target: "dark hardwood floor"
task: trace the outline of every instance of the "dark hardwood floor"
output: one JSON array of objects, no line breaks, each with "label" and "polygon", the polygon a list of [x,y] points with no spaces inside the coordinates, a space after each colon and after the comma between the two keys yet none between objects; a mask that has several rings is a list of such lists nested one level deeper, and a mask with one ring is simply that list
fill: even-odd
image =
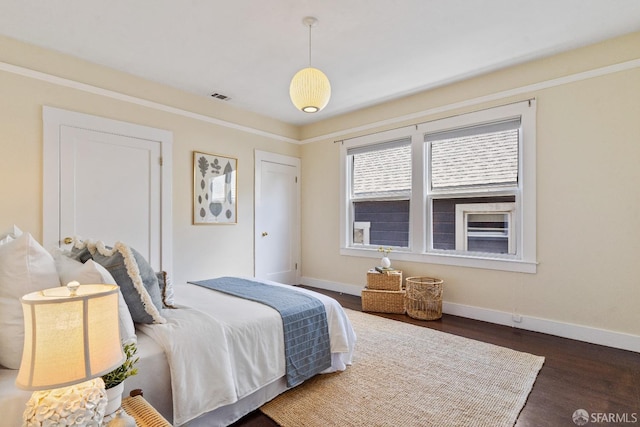
[{"label": "dark hardwood floor", "polygon": [[[640,354],[524,330],[448,315],[437,321],[422,321],[413,319],[405,315],[387,314],[376,314],[384,317],[425,327],[545,357],[545,362],[516,424],[517,427],[540,427],[575,426],[572,417],[575,410],[584,409],[593,417],[587,425],[640,425]],[[254,411],[233,425],[237,427],[251,427],[278,426],[273,421],[258,411]],[[335,298],[343,307],[361,311],[360,297],[312,288],[309,288]],[[340,426],[340,420],[336,420],[336,425]],[[609,422],[617,418],[618,422]]]}]

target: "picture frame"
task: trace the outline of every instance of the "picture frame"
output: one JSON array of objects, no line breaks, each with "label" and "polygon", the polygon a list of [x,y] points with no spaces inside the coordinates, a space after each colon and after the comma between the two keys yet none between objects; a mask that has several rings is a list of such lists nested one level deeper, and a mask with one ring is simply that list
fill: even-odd
[{"label": "picture frame", "polygon": [[193,225],[233,224],[237,224],[237,171],[238,159],[231,157],[194,151],[193,156]]}]

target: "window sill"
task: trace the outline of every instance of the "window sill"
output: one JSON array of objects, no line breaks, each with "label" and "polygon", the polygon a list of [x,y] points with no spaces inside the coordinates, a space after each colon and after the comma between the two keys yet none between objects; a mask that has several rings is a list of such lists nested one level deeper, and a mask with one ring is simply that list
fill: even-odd
[{"label": "window sill", "polygon": [[[537,271],[537,262],[533,261],[525,261],[521,260],[459,255],[460,254],[424,253],[423,254],[399,251],[394,251],[391,256],[392,260],[445,265],[505,271],[535,274]],[[340,255],[373,258],[381,258],[380,254],[376,249],[362,248],[340,248]]]}]

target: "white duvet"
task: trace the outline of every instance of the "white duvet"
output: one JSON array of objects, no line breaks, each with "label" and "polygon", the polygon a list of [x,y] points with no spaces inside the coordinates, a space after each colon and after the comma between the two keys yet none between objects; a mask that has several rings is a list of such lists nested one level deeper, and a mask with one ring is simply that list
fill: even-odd
[{"label": "white duvet", "polygon": [[[176,292],[179,309],[173,310],[167,309],[161,314],[167,319],[167,324],[139,325],[140,329],[161,345],[167,356],[171,372],[174,424],[181,425],[207,412],[234,402],[275,381],[285,375],[284,349],[282,323],[279,313],[270,307],[194,285],[178,285]],[[300,288],[287,286],[295,291],[311,294],[323,302],[326,309],[331,343],[332,365],[325,373],[344,369],[351,363],[356,337],[350,322],[340,305],[332,298]],[[270,282],[274,286],[286,286]]]}]

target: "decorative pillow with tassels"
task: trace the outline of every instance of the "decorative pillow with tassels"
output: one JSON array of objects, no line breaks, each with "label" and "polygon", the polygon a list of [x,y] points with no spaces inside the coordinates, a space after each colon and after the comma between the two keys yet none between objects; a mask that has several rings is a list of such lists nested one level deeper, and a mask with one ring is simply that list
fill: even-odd
[{"label": "decorative pillow with tassels", "polygon": [[161,314],[162,306],[162,298],[157,278],[153,269],[143,256],[134,249],[121,242],[116,242],[112,249],[107,247],[100,241],[95,242],[89,241],[80,242],[76,241],[74,245],[76,250],[88,249],[93,260],[104,267],[113,277],[118,285],[130,311],[133,321],[137,323],[167,323]]}]

